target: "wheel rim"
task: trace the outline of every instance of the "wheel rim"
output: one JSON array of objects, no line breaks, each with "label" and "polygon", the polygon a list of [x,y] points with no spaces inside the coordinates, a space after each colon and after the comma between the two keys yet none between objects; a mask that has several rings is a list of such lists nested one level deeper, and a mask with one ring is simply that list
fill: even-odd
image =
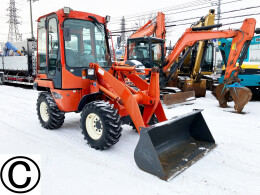
[{"label": "wheel rim", "polygon": [[43,121],[46,122],[49,120],[48,106],[47,105],[45,102],[41,102],[40,107],[40,114]]},{"label": "wheel rim", "polygon": [[103,127],[102,122],[99,116],[93,113],[92,113],[88,115],[86,119],[86,130],[88,134],[92,139],[97,140],[102,136],[103,131]]}]

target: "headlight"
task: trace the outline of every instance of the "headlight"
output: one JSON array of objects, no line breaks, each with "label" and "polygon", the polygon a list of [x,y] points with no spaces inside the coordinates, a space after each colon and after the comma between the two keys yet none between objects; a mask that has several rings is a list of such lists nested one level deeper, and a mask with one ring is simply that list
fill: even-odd
[{"label": "headlight", "polygon": [[91,76],[95,74],[95,73],[94,69],[90,68],[88,70],[88,76]]},{"label": "headlight", "polygon": [[52,92],[55,99],[62,99],[63,98],[62,95],[55,92]]},{"label": "headlight", "polygon": [[63,14],[69,15],[70,13],[70,8],[68,7],[64,7],[63,12],[65,13]]},{"label": "headlight", "polygon": [[110,16],[106,15],[108,16],[105,17],[106,23],[110,22]]}]

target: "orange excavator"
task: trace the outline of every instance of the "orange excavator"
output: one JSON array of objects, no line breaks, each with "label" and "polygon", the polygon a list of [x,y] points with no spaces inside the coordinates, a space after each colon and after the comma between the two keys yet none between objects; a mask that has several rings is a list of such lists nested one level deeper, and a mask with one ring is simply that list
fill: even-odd
[{"label": "orange excavator", "polygon": [[[176,71],[182,64],[181,62],[176,62],[176,60],[181,53],[185,48],[185,47],[190,46],[190,48],[184,55],[183,60],[192,48],[197,41],[201,41],[222,38],[233,38],[232,45],[230,52],[223,84],[218,85],[216,89],[216,95],[218,100],[221,107],[227,107],[227,102],[232,98],[235,104],[234,108],[239,114],[252,96],[251,90],[247,88],[240,85],[240,81],[237,76],[239,72],[244,59],[246,58],[246,54],[255,31],[256,20],[251,18],[249,19],[245,19],[241,28],[232,30],[221,30],[205,31],[214,28],[222,26],[221,24],[217,25],[213,25],[201,27],[188,28],[182,36],[175,45],[173,50],[170,55],[168,55],[164,62],[162,79],[161,86],[166,86],[169,81],[170,81],[172,76]],[[235,66],[239,58],[239,66]],[[167,73],[170,71],[170,74]]]},{"label": "orange excavator", "polygon": [[[165,58],[166,53],[165,40],[166,36],[165,21],[165,14],[161,12],[158,12],[156,17],[150,20],[143,26],[131,35],[129,37],[127,41],[127,45],[125,48],[125,55],[124,60],[126,61],[121,63],[137,65],[141,66],[142,65],[146,67],[146,68],[159,67],[161,68],[163,66],[163,62]],[[171,102],[168,104],[173,104],[180,103],[195,99],[195,95],[194,91],[182,92],[179,88],[175,87],[171,87],[167,86],[168,87],[161,88],[161,93],[162,97],[166,100],[171,100],[165,102]],[[141,78],[145,78],[144,76]]]},{"label": "orange excavator", "polygon": [[[226,107],[229,100],[234,100],[235,104],[235,109],[239,114],[250,99],[252,95],[249,89],[240,85],[237,76],[241,67],[234,66],[239,58],[242,63],[243,61],[251,40],[253,37],[256,22],[255,19],[245,19],[241,29],[230,30],[212,31],[208,31],[214,28],[222,26],[221,24],[217,25],[211,25],[199,27],[188,28],[175,45],[174,48],[168,56],[164,58],[164,40],[150,37],[141,37],[128,39],[127,47],[128,47],[126,55],[128,60],[133,60],[135,59],[141,62],[146,68],[159,67],[160,69],[160,85],[161,89],[167,87],[179,68],[181,67],[185,59],[190,53],[193,48],[198,41],[207,41],[212,39],[225,38],[233,38],[233,46],[231,49],[232,54],[229,59],[227,68],[228,70],[225,76],[225,84],[220,84],[216,89],[217,98],[221,107]],[[174,94],[170,94],[164,97],[164,101],[168,104],[174,103]],[[180,55],[187,47],[189,48],[179,60],[178,59]],[[161,49],[157,50],[159,46]]]}]

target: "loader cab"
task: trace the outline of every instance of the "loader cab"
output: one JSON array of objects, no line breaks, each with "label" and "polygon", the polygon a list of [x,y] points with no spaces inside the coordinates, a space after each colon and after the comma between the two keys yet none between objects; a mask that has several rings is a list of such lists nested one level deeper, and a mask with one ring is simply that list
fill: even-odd
[{"label": "loader cab", "polygon": [[128,49],[126,50],[128,51],[127,58],[129,60],[137,60],[141,62],[146,68],[158,67],[162,67],[164,58],[164,42],[166,42],[162,39],[155,38],[149,37],[143,37],[139,38],[134,38],[128,39],[127,44]]},{"label": "loader cab", "polygon": [[37,68],[37,72],[38,78],[52,80],[53,82],[54,88],[60,89],[71,88],[79,88],[83,84],[81,70],[88,68],[90,63],[98,63],[103,68],[108,69],[111,65],[111,59],[108,47],[108,39],[106,25],[107,22],[105,18],[100,16],[83,12],[75,11],[69,8],[65,8],[56,12],[43,16],[38,19],[38,45]]}]

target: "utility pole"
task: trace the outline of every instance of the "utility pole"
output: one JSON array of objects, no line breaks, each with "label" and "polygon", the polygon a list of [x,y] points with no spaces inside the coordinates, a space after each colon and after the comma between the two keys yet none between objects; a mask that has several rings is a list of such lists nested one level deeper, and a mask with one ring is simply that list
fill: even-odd
[{"label": "utility pole", "polygon": [[126,44],[125,28],[126,25],[124,15],[121,20],[121,44],[123,48]]},{"label": "utility pole", "polygon": [[37,0],[26,0],[30,2],[30,12],[31,26],[31,33],[32,39],[34,39],[33,28],[33,24],[32,11],[32,2],[39,1]]},{"label": "utility pole", "polygon": [[17,10],[15,4],[15,0],[10,0],[9,4],[9,8],[6,10],[9,12],[7,16],[9,17],[9,19],[7,23],[9,23],[9,24],[8,41],[12,42],[17,41],[22,41],[22,36],[19,32],[18,28],[18,24],[20,24],[20,22],[18,20],[19,16],[17,14]]},{"label": "utility pole", "polygon": [[217,17],[218,24],[220,24],[220,19],[221,15],[220,17],[221,13],[221,0],[218,0],[218,6],[217,10],[218,14],[217,15],[218,19]]}]

